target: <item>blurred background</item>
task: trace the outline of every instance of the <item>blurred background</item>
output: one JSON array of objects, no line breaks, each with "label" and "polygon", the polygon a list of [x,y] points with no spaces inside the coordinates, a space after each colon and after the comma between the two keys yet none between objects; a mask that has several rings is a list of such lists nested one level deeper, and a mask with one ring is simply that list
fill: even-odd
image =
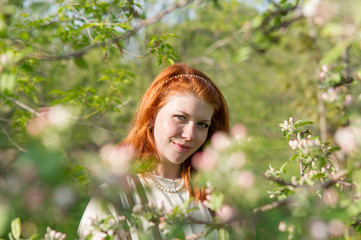
[{"label": "blurred background", "polygon": [[[75,239],[77,227],[94,185],[90,179],[98,174],[101,148],[108,143],[119,144],[127,133],[129,122],[141,95],[163,68],[175,62],[184,62],[206,73],[221,89],[229,105],[231,126],[240,123],[247,127],[247,134],[252,140],[252,147],[247,156],[255,172],[263,175],[269,165],[280,167],[291,155],[291,149],[283,138],[278,124],[290,118],[313,121],[312,132],[323,140],[334,143],[333,136],[338,128],[350,125],[359,115],[361,97],[360,92],[361,5],[359,1],[315,0],[304,1],[280,0],[271,1],[231,0],[168,1],[96,0],[1,0],[0,5],[0,237],[7,238],[11,220],[17,217],[22,219],[22,237],[28,238],[37,232],[43,234],[48,226],[67,234],[67,239]],[[279,212],[264,218],[277,230],[279,224],[271,220],[283,218]],[[277,236],[260,227],[258,238]],[[291,176],[298,171],[295,164],[285,176]]]}]

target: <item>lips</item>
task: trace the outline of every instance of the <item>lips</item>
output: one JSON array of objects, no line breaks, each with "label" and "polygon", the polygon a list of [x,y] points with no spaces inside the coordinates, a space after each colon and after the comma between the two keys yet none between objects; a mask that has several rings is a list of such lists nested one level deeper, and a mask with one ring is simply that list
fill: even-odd
[{"label": "lips", "polygon": [[185,153],[190,151],[192,148],[191,146],[184,144],[177,143],[172,141],[172,142],[177,149],[182,152],[186,152]]}]

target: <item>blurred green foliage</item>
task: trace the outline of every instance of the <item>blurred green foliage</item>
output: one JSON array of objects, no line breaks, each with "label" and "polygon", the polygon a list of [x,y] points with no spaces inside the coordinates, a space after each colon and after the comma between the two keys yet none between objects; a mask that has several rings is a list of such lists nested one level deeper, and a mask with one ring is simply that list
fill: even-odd
[{"label": "blurred green foliage", "polygon": [[[164,67],[178,61],[192,65],[209,75],[223,91],[229,105],[232,125],[240,122],[247,127],[247,135],[252,138],[252,145],[247,151],[250,169],[262,176],[270,163],[278,169],[292,155],[279,130],[278,123],[290,117],[313,121],[312,132],[321,135],[321,141],[334,143],[333,136],[339,128],[357,123],[360,114],[360,46],[361,4],[354,0],[342,1],[326,0],[316,5],[317,1],[258,1],[248,5],[246,1],[227,0],[219,1],[194,1],[171,10],[172,1],[126,1],[120,0],[98,1],[73,0],[31,1],[2,0],[0,6],[0,237],[6,237],[11,230],[10,220],[20,217],[22,221],[22,236],[26,238],[37,232],[45,234],[47,225],[67,234],[68,239],[76,239],[76,229],[93,187],[90,180],[96,173],[92,166],[99,161],[98,152],[103,145],[110,142],[119,143],[124,137],[138,100],[149,84]],[[256,216],[257,239],[284,239],[286,233],[278,231],[278,222],[290,220],[307,222],[309,213],[324,219],[339,218],[346,222],[348,216],[360,213],[360,208],[350,209],[345,216],[334,216],[331,212],[314,212],[293,212],[289,209],[267,212],[262,217]],[[341,166],[352,169],[351,178],[360,183],[354,164],[360,156],[343,156]],[[291,165],[285,175],[288,180],[299,171],[297,165]],[[66,108],[54,115],[48,114],[50,107],[61,105]],[[248,213],[256,206],[239,204],[238,208]],[[258,194],[265,196],[267,186],[261,185]],[[305,224],[298,224],[306,229],[298,229],[298,235],[307,229]],[[314,197],[304,201],[311,207]],[[270,200],[262,197],[261,204],[267,204]],[[257,4],[268,7],[260,12]],[[14,229],[13,236],[18,234]]]}]

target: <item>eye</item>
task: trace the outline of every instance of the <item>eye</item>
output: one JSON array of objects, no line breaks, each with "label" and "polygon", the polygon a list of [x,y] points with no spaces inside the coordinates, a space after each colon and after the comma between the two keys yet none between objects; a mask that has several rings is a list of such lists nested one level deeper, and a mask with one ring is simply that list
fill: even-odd
[{"label": "eye", "polygon": [[185,121],[186,119],[186,117],[182,115],[175,115],[176,118],[182,121]]},{"label": "eye", "polygon": [[208,129],[209,128],[209,124],[208,124],[204,122],[199,122],[198,125],[203,128]]}]

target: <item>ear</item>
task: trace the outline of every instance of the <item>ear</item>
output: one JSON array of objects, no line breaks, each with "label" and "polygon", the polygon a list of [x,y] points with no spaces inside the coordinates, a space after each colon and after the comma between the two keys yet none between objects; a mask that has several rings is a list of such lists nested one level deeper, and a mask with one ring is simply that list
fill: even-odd
[{"label": "ear", "polygon": [[151,130],[152,130],[154,126],[154,121],[155,123],[154,118],[151,118],[148,124],[148,128]]}]

